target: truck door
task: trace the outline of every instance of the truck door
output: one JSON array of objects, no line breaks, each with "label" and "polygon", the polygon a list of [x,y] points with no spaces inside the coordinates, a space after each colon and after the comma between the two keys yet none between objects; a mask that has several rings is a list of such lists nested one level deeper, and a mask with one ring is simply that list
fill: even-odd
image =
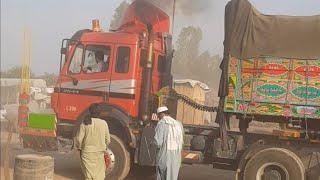
[{"label": "truck door", "polygon": [[109,44],[79,44],[75,49],[68,66],[65,71],[65,76],[62,76],[64,79],[61,84],[59,99],[59,110],[60,114],[59,119],[75,120],[93,103],[108,102],[109,98],[110,83],[112,62],[113,56],[113,45]]},{"label": "truck door", "polygon": [[115,62],[113,63],[112,74],[112,78],[110,86],[110,103],[117,105],[127,110],[130,115],[136,115],[133,111],[135,97],[136,79],[134,75],[135,69],[135,64],[134,60],[135,48],[134,46],[126,45],[115,45]]}]

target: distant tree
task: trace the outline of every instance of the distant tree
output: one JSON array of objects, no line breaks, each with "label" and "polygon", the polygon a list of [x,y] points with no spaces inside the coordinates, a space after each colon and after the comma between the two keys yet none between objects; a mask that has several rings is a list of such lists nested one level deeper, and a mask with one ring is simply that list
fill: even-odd
[{"label": "distant tree", "polygon": [[50,86],[54,86],[56,82],[58,77],[57,75],[53,73],[48,73],[46,72],[42,75],[40,75],[36,77],[42,79],[46,81],[46,85],[49,87]]},{"label": "distant tree", "polygon": [[196,78],[196,79],[200,80],[205,83],[211,87],[217,89],[218,87],[221,71],[219,69],[219,65],[221,61],[221,58],[217,55],[213,56],[212,57],[208,51],[204,51],[206,52],[201,53],[198,57],[194,64],[191,66],[192,70],[191,70]]},{"label": "distant tree", "polygon": [[[3,71],[1,71],[1,78],[21,78],[21,66],[15,66],[7,70]],[[31,70],[30,77],[33,78],[35,77],[35,75]]]},{"label": "distant tree", "polygon": [[183,28],[180,33],[176,42],[176,49],[174,55],[172,71],[174,77],[179,78],[187,78],[201,81],[212,87],[216,89],[219,82],[220,77],[220,73],[219,66],[221,59],[218,55],[213,56],[212,57],[208,51],[205,51],[200,54],[199,46],[202,39],[202,32],[200,28],[192,27],[194,26],[188,26],[190,27]]},{"label": "distant tree", "polygon": [[192,65],[197,58],[199,54],[199,50],[200,42],[202,38],[202,31],[201,29],[197,27],[190,26],[182,29],[180,33],[176,42],[176,46],[173,61],[173,74],[177,75],[181,77],[187,77],[187,76],[192,74],[190,71],[190,65]]},{"label": "distant tree", "polygon": [[111,21],[110,24],[110,29],[113,30],[117,29],[119,27],[120,23],[121,20],[123,16],[129,5],[130,4],[126,1],[122,1],[118,7],[116,8]]}]

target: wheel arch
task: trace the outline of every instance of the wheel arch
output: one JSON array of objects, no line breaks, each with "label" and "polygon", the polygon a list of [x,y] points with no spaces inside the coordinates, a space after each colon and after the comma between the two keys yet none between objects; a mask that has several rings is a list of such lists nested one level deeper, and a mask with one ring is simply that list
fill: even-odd
[{"label": "wheel arch", "polygon": [[[119,138],[123,138],[123,139],[130,147],[135,148],[137,143],[137,141],[135,135],[131,132],[130,127],[129,125],[132,120],[132,118],[120,107],[113,105],[105,103],[99,103],[100,107],[101,107],[100,118],[105,120],[108,124],[109,128],[111,134],[114,134],[120,136]],[[85,116],[89,114],[89,107],[84,111],[82,112],[77,121],[77,128],[81,124]]]}]

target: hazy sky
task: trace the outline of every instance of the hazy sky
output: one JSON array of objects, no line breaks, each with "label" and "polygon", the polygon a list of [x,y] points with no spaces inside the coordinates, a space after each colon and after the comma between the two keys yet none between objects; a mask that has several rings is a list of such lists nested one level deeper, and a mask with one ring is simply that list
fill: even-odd
[{"label": "hazy sky", "polygon": [[[60,46],[62,38],[70,38],[73,33],[78,30],[87,28],[91,28],[91,19],[99,18],[104,30],[108,30],[110,20],[115,9],[123,0],[29,0],[1,0],[1,70],[20,64],[22,55],[23,27],[27,26],[31,29],[32,43],[32,70],[38,74],[49,72],[58,73],[60,53]],[[201,50],[208,50],[213,54],[222,54],[223,45],[222,45],[224,34],[224,7],[228,0],[212,0],[208,8],[202,12],[186,16],[180,14],[176,15],[174,33],[175,37],[180,32],[181,28],[189,25],[198,26],[203,30],[203,39],[201,43]],[[320,14],[320,0],[250,0],[258,10],[266,14],[303,15],[313,15]]]}]

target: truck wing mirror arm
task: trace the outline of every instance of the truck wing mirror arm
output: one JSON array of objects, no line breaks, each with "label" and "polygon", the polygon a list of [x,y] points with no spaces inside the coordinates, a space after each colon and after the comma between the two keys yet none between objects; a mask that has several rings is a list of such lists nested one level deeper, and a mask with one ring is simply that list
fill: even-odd
[{"label": "truck wing mirror arm", "polygon": [[67,52],[67,48],[64,47],[60,49],[60,53],[65,55]]}]

